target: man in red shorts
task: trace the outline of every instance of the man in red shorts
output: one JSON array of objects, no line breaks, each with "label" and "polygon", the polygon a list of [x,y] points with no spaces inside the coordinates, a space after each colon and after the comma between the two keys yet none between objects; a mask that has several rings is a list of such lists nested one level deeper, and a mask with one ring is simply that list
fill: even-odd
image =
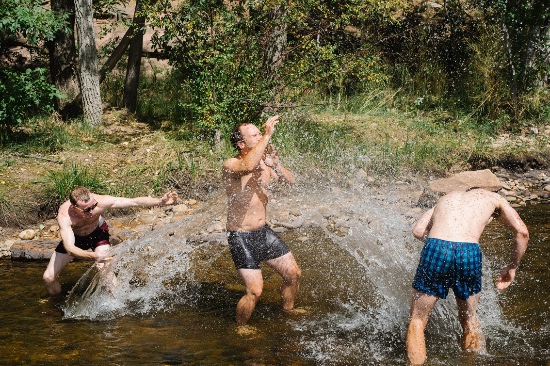
[{"label": "man in red shorts", "polygon": [[514,243],[509,263],[502,269],[496,285],[498,290],[505,290],[513,281],[518,267],[528,244],[529,234],[525,225],[517,213],[503,197],[496,193],[475,187],[465,191],[454,191],[440,198],[436,205],[420,217],[413,230],[413,235],[425,243],[413,283],[410,314],[406,341],[407,355],[411,365],[422,365],[426,359],[426,350],[424,332],[430,312],[439,298],[445,299],[449,288],[453,289],[457,303],[459,320],[463,330],[461,343],[464,350],[479,351],[484,350],[484,339],[476,315],[476,309],[481,290],[481,252],[478,245],[479,239],[487,224],[495,217],[514,233]]},{"label": "man in red shorts", "polygon": [[57,218],[60,229],[61,241],[55,250],[43,275],[43,279],[50,295],[55,295],[61,293],[61,286],[57,278],[60,273],[74,257],[102,262],[109,257],[109,232],[107,224],[102,216],[108,208],[148,207],[169,205],[177,203],[178,197],[176,192],[166,193],[162,198],[142,197],[133,198],[115,197],[106,195],[92,194],[87,188],[79,187],[72,191],[68,200],[60,206]]}]

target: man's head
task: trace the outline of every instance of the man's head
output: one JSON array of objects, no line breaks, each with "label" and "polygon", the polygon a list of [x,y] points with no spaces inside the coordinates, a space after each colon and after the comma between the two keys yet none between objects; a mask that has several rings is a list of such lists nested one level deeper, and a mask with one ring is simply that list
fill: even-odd
[{"label": "man's head", "polygon": [[87,202],[90,200],[91,196],[91,192],[87,188],[83,187],[79,187],[74,189],[71,193],[69,197],[69,199],[72,205],[77,206],[77,202],[80,201]]},{"label": "man's head", "polygon": [[234,147],[238,150],[242,150],[246,148],[251,149],[256,146],[256,145],[261,138],[262,134],[256,126],[251,123],[246,122],[242,123],[235,127],[230,136],[230,140]]}]

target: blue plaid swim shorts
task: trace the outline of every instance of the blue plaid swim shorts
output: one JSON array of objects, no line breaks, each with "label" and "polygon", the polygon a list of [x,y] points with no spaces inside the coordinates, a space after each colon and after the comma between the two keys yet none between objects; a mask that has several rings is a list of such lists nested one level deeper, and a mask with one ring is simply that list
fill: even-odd
[{"label": "blue plaid swim shorts", "polygon": [[420,261],[412,284],[413,288],[422,293],[436,296],[443,299],[447,297],[448,289],[452,288],[455,295],[458,299],[467,300],[469,296],[474,295],[480,292],[482,288],[482,255],[478,243],[459,242],[455,242],[432,238],[428,238],[421,252]]}]

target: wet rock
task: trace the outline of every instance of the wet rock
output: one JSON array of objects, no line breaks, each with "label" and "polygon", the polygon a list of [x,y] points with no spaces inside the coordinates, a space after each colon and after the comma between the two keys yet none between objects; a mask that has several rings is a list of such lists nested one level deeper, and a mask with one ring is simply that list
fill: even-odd
[{"label": "wet rock", "polygon": [[31,240],[35,238],[36,237],[36,233],[34,230],[30,229],[25,229],[27,230],[24,230],[18,235],[19,239],[24,240]]},{"label": "wet rock", "polygon": [[52,255],[54,250],[57,246],[59,244],[59,240],[46,238],[39,238],[41,239],[29,240],[23,240],[15,241],[11,247],[11,259],[30,259],[35,260],[46,259],[50,259]]},{"label": "wet rock", "polygon": [[277,224],[288,229],[295,229],[301,227],[304,221],[305,220],[301,217],[292,220],[284,222],[280,222]]},{"label": "wet rock", "polygon": [[301,211],[298,209],[290,209],[289,212],[290,215],[297,216],[301,216]]},{"label": "wet rock", "polygon": [[222,222],[216,221],[207,227],[206,231],[210,234],[213,233],[220,233],[220,232],[224,231],[225,227]]},{"label": "wet rock", "polygon": [[11,255],[11,249],[13,245],[16,241],[15,239],[9,239],[0,244],[0,257],[10,257]]},{"label": "wet rock", "polygon": [[186,204],[181,203],[183,204],[180,204],[172,206],[172,211],[175,213],[179,213],[186,212],[190,209],[189,208]]},{"label": "wet rock", "polygon": [[181,220],[185,217],[189,215],[189,212],[187,211],[185,212],[176,212],[171,216],[169,221],[172,222],[176,222]]},{"label": "wet rock", "polygon": [[318,208],[318,212],[326,219],[337,215],[338,213],[335,209],[330,207],[325,207],[323,206]]}]

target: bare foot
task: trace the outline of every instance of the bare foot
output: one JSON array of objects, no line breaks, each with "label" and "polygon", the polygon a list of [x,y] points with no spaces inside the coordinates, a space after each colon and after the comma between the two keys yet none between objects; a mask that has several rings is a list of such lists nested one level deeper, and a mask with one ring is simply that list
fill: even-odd
[{"label": "bare foot", "polygon": [[462,341],[462,346],[465,351],[480,353],[484,353],[486,351],[485,344],[485,340],[483,334],[478,330],[476,330],[471,332],[463,334]]},{"label": "bare foot", "polygon": [[285,310],[285,314],[286,313],[292,316],[298,316],[305,315],[310,313],[310,309],[309,308],[301,307],[303,308],[297,307],[299,308],[294,308],[290,310]]},{"label": "bare foot", "polygon": [[248,336],[248,337],[257,335],[259,331],[257,328],[246,324],[242,324],[244,325],[238,325],[236,329],[237,334],[241,336]]}]

